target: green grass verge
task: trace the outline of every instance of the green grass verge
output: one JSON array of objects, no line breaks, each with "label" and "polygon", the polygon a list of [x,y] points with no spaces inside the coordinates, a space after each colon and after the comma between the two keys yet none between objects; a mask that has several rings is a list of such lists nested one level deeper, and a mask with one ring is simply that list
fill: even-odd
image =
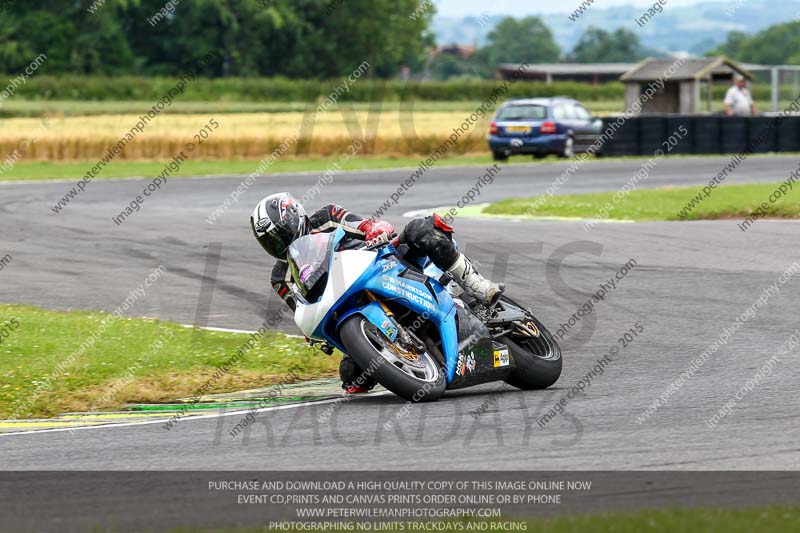
[{"label": "green grass verge", "polygon": [[[626,513],[608,513],[525,520],[509,519],[508,522],[523,523],[528,527],[521,531],[557,533],[648,533],[693,533],[697,532],[710,533],[739,533],[800,531],[800,507],[769,506],[742,510],[708,509],[650,510]],[[182,528],[171,531],[174,533],[185,533],[205,531],[215,531],[219,533],[250,533],[271,531],[263,528],[246,528],[215,530]],[[482,522],[466,520],[459,523],[446,523],[454,527],[446,529],[443,522],[441,531],[469,531],[468,524],[482,524]],[[473,526],[473,531],[503,531],[490,526],[485,529]],[[396,531],[414,531],[407,526],[405,529],[380,529],[388,533]],[[347,531],[343,528],[328,531]]]},{"label": "green grass verge", "polygon": [[[79,180],[97,161],[59,163],[51,162],[20,162],[7,172],[0,174],[0,181],[25,180],[69,179]],[[192,176],[234,174],[251,174],[258,166],[259,162],[251,160],[216,160],[200,161],[190,160],[183,163],[174,176]],[[155,177],[162,171],[166,162],[154,161],[128,161],[120,160],[104,168],[96,179],[107,179],[138,176]],[[422,159],[421,155],[407,157],[372,157],[352,158],[338,165],[341,170],[359,170],[416,167]],[[269,173],[294,172],[326,172],[339,158],[311,158],[283,159],[276,162],[269,168]],[[438,160],[438,166],[457,166],[490,165],[494,163],[490,155],[484,154],[468,155]],[[510,164],[531,163],[530,159],[526,157],[513,159]]]},{"label": "green grass verge", "polygon": [[[137,114],[150,109],[154,101],[146,100],[94,101],[52,100],[28,100],[15,98],[5,101],[0,109],[0,118],[58,116],[86,116],[112,114]],[[185,101],[176,101],[161,113],[168,114],[189,114],[266,113],[305,112],[311,104],[305,102],[297,102]],[[449,101],[432,101],[420,100],[412,102],[385,101],[379,104],[367,102],[351,102],[333,105],[328,108],[327,113],[338,113],[343,104],[349,109],[366,112],[377,108],[386,111],[401,109],[411,109],[415,113],[435,111],[440,112],[460,111],[471,112],[481,105],[481,100]],[[592,114],[599,116],[623,113],[625,102],[621,99],[606,99],[594,101],[587,100],[582,102]],[[712,112],[719,112],[724,110],[722,99],[714,99]],[[760,110],[765,111],[771,109],[771,101],[756,101]],[[791,103],[791,99],[779,101],[779,109],[785,109]]]},{"label": "green grass verge", "polygon": [[[103,321],[112,315],[100,312],[59,312],[18,305],[0,305],[0,377],[0,419],[7,418],[20,406],[25,407],[16,417],[43,417],[65,412],[115,408],[130,402],[159,402],[195,395],[213,374],[217,366],[229,360],[248,339],[250,335],[189,329],[173,323],[124,317],[112,322],[82,354],[59,371],[59,365],[80,349],[81,345],[99,330]],[[296,366],[295,374],[302,379],[337,375],[339,359],[311,351],[304,341],[269,330],[261,339],[209,392],[227,392],[271,385],[287,378],[289,368]],[[49,381],[50,385],[41,387],[39,393],[35,392],[40,385]]]},{"label": "green grass verge", "polygon": [[[153,105],[153,101],[79,101],[57,100],[32,100],[12,99],[5,102],[0,109],[0,118],[59,116],[85,116],[131,114],[137,114],[149,110]],[[268,113],[305,112],[313,108],[309,102],[241,102],[231,101],[207,102],[175,101],[170,107],[164,109],[163,114],[205,114]],[[482,104],[480,100],[468,101],[420,101],[406,102],[388,101],[379,103],[355,102],[332,105],[327,108],[326,113],[340,113],[343,108],[366,112],[407,110],[414,113],[437,112],[463,112],[469,114]],[[594,102],[586,102],[587,108],[596,115],[619,113],[623,110],[624,101],[620,100],[605,100]]]},{"label": "green grass verge", "polygon": [[800,507],[766,507],[744,510],[692,509],[658,510],[650,510],[633,513],[613,513],[575,517],[560,517],[554,519],[528,522],[528,531],[546,531],[556,533],[577,533],[587,531],[598,533],[636,533],[649,532],[692,533],[700,531],[706,533],[738,533],[768,531],[797,531],[800,526]]},{"label": "green grass verge", "polygon": [[[615,192],[555,196],[548,199],[531,214],[534,216],[551,216],[585,218],[605,218],[617,220],[647,221],[666,220],[682,220],[678,215],[703,187],[673,187],[633,191],[618,202],[614,203]],[[762,202],[766,202],[779,183],[772,184],[724,185],[718,187],[686,216],[686,220],[737,218],[749,217]],[[481,213],[499,215],[526,216],[537,197],[529,197],[504,200],[487,206]],[[767,217],[800,218],[800,192],[791,191],[775,203],[768,206]],[[609,217],[602,217],[603,208],[607,210]]]},{"label": "green grass verge", "polygon": [[[120,101],[25,100],[21,99],[8,99],[0,108],[0,118],[55,116],[87,116],[111,114],[137,114],[149,110],[153,105],[153,101],[124,100]],[[163,114],[196,114],[213,113],[217,114],[238,113],[269,113],[304,112],[312,108],[312,103],[302,102],[250,102],[222,101],[210,102],[176,101],[169,107],[164,109]],[[408,109],[414,112],[443,112],[456,111],[471,112],[481,105],[481,100],[474,101],[417,101],[404,103],[389,101],[378,104],[366,102],[357,102],[330,105],[327,109],[327,113],[338,113],[342,107],[366,112],[377,109],[387,111],[402,109]],[[621,109],[622,101],[614,101],[598,102],[597,108],[601,111]]]},{"label": "green grass verge", "polygon": [[[11,169],[0,175],[0,181],[68,179],[78,181],[97,161],[65,162],[31,161],[33,162],[19,162]],[[254,160],[187,160],[173,176],[178,177],[220,175],[247,175],[254,171],[260,162]],[[119,160],[103,169],[95,179],[111,179],[142,176],[155,178],[169,161],[131,161]],[[339,168],[344,171],[407,168],[417,167],[423,157],[418,155],[403,157],[357,157],[339,163]],[[324,172],[330,169],[333,164],[339,161],[338,157],[320,158],[303,158],[297,157],[280,159],[272,165],[267,174],[289,172]],[[495,163],[489,154],[473,153],[440,159],[436,164],[441,167],[452,166],[487,166]],[[514,156],[501,165],[527,164],[532,162],[532,158],[525,156]],[[606,161],[639,160],[646,156],[625,156],[602,159]],[[553,156],[543,160],[537,160],[535,164],[563,163],[564,161]],[[685,157],[703,158],[716,156],[710,155],[693,155]]]}]

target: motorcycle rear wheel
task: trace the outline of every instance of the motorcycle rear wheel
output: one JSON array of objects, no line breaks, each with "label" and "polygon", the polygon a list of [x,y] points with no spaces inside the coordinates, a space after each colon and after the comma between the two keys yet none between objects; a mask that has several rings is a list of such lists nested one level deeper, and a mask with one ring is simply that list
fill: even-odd
[{"label": "motorcycle rear wheel", "polygon": [[393,343],[361,315],[356,314],[344,321],[340,329],[340,337],[348,355],[364,370],[381,385],[395,394],[412,402],[425,402],[438,400],[444,393],[446,385],[444,372],[435,358],[426,351],[418,356],[417,362],[398,356],[397,351],[392,349]]},{"label": "motorcycle rear wheel", "polygon": [[[507,345],[513,356],[516,367],[511,375],[505,379],[506,383],[523,390],[534,390],[547,388],[555,383],[560,377],[562,370],[562,363],[561,350],[551,333],[528,311],[529,318],[535,325],[540,337],[525,339],[515,336],[508,335],[501,337],[497,340]],[[524,309],[520,304],[504,296],[503,298],[511,304]]]}]

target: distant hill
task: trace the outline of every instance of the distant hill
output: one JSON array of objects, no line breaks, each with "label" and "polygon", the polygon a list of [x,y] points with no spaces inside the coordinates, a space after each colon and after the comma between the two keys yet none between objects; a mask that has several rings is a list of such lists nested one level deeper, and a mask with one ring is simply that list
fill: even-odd
[{"label": "distant hill", "polygon": [[[563,52],[570,52],[585,29],[592,25],[612,30],[623,26],[638,32],[645,47],[669,52],[688,52],[699,55],[723,42],[728,32],[734,30],[753,33],[772,25],[793,20],[800,12],[800,0],[731,0],[726,2],[700,2],[691,6],[664,7],[664,11],[642,28],[637,27],[635,21],[644,11],[642,7],[622,6],[602,8],[596,4],[590,8],[574,23],[568,17],[568,13],[546,14],[540,16],[550,28]],[[439,44],[483,44],[492,28],[504,16],[472,17],[459,18],[435,16],[432,28]],[[579,2],[567,2],[570,9]]]}]

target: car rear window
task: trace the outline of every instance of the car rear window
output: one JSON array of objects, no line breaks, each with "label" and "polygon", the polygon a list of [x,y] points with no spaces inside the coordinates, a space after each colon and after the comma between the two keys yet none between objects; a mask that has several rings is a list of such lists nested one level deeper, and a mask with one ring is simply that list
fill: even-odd
[{"label": "car rear window", "polygon": [[532,120],[545,119],[547,116],[547,112],[546,107],[539,105],[512,105],[503,108],[499,111],[496,120]]}]

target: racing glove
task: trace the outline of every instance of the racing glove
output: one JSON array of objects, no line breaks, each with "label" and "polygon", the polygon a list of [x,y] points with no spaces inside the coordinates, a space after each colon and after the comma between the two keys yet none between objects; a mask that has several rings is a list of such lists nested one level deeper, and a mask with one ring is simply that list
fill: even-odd
[{"label": "racing glove", "polygon": [[273,288],[284,301],[293,313],[296,309],[296,302],[294,296],[288,283],[282,281],[280,282],[273,282],[272,285]]},{"label": "racing glove", "polygon": [[373,221],[370,219],[366,219],[358,225],[358,230],[364,232],[367,245],[372,246],[387,242],[391,239],[394,233],[394,228],[390,223],[383,221]]}]

